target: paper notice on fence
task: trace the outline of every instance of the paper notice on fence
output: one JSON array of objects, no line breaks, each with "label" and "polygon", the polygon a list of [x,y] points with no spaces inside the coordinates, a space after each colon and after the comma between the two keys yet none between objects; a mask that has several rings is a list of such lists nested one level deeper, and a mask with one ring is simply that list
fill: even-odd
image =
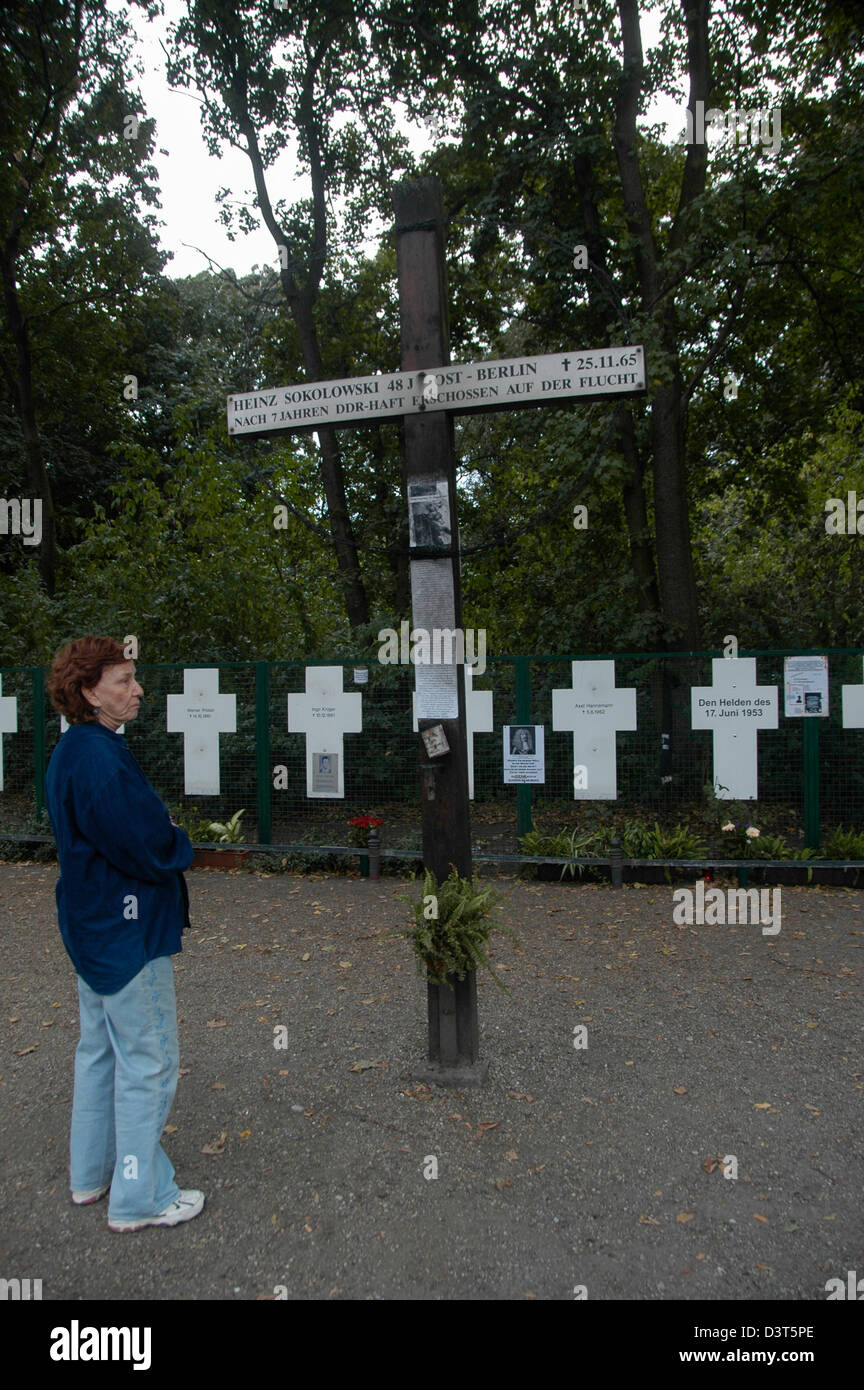
[{"label": "paper notice on fence", "polygon": [[505,784],[536,784],[545,782],[544,726],[512,725],[503,728],[503,759]]},{"label": "paper notice on fence", "polygon": [[828,692],[828,657],[823,655],[811,656],[787,657],[784,664],[785,717],[827,717],[829,713]]}]

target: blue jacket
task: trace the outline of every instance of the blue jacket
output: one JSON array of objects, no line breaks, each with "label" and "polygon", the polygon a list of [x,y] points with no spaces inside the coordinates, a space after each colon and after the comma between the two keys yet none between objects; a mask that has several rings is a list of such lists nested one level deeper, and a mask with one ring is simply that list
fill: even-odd
[{"label": "blue jacket", "polygon": [[188,891],[183,874],[194,854],[186,832],[172,824],[166,808],[148,781],[123,738],[100,723],[71,725],[59,739],[46,772],[46,800],[57,843],[61,875],[55,888],[61,938],[77,972],[98,995],[117,993],[152,959],[182,951],[181,934],[189,924]]}]

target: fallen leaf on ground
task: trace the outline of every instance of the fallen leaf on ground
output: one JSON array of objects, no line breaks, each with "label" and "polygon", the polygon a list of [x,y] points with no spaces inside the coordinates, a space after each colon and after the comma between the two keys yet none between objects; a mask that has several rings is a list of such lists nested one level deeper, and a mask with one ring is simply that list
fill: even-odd
[{"label": "fallen leaf on ground", "polygon": [[480,1122],[477,1127],[478,1131],[481,1136],[486,1132],[501,1126],[499,1121],[494,1122]]},{"label": "fallen leaf on ground", "polygon": [[767,1224],[769,1220],[766,1216],[758,1213],[753,1213],[754,1218],[762,1222]]},{"label": "fallen leaf on ground", "polygon": [[228,1135],[227,1132],[221,1132],[219,1138],[203,1146],[202,1153],[209,1154],[220,1154],[223,1152]]},{"label": "fallen leaf on ground", "polygon": [[358,1060],[348,1069],[352,1072],[361,1072],[368,1069],[379,1068],[387,1068],[388,1064],[384,1061],[379,1060],[375,1061],[369,1060]]},{"label": "fallen leaf on ground", "polygon": [[694,1217],[695,1213],[681,1212],[676,1215],[676,1222],[682,1224],[691,1221]]},{"label": "fallen leaf on ground", "polygon": [[168,1124],[164,1126],[163,1133],[169,1134],[177,1132],[178,1126],[172,1124]]},{"label": "fallen leaf on ground", "polygon": [[682,1095],[687,1093],[687,1088],[683,1086],[678,1086],[673,1088],[673,1092],[678,1095]]},{"label": "fallen leaf on ground", "polygon": [[227,1089],[226,1083],[217,1082],[212,1084],[211,1089],[222,1090]]},{"label": "fallen leaf on ground", "polygon": [[221,1028],[227,1026],[227,1020],[223,1019],[214,1019],[207,1022],[205,1026],[208,1028]]},{"label": "fallen leaf on ground", "polygon": [[661,1222],[644,1214],[640,1214],[639,1219],[639,1224],[660,1226]]},{"label": "fallen leaf on ground", "polygon": [[35,1051],[39,1046],[38,1042],[23,1049],[16,1050],[15,1055],[24,1056]]}]

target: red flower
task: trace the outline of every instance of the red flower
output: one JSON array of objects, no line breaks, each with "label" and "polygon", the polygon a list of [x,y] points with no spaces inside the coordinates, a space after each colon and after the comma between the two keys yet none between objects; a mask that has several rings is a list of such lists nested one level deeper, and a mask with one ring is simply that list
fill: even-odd
[{"label": "red flower", "polygon": [[383,823],[383,819],[373,816],[360,816],[349,819],[348,824],[355,827],[366,829],[380,827]]}]

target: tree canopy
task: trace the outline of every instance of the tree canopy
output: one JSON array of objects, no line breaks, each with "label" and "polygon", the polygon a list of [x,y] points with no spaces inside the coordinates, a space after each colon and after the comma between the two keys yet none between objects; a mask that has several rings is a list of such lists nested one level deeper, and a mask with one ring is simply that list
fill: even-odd
[{"label": "tree canopy", "polygon": [[[864,494],[862,368],[862,44],[856,9],[828,0],[742,0],[733,10],[701,0],[594,0],[587,11],[566,0],[340,0],[320,6],[201,0],[171,6],[170,79],[197,92],[210,153],[232,143],[247,156],[257,195],[248,208],[227,197],[212,212],[237,234],[261,221],[273,237],[273,264],[240,275],[214,267],[193,277],[172,278],[156,239],[155,129],[134,86],[130,26],[105,0],[50,0],[8,7],[0,16],[0,73],[5,91],[0,168],[0,466],[3,496],[43,499],[43,544],[0,535],[0,665],[44,661],[61,638],[84,629],[137,633],[146,659],[249,659],[371,651],[378,629],[410,616],[407,522],[398,424],[242,441],[227,437],[224,401],[229,392],[399,367],[399,316],[392,231],[394,183],[407,176],[436,175],[446,204],[451,350],[454,360],[644,342],[649,373],[646,395],[456,419],[465,622],[487,629],[490,652],[652,650],[717,646],[728,631],[744,646],[855,645],[863,642],[860,536],[826,530],[827,499]],[[659,97],[677,102],[677,130],[645,117]],[[721,112],[704,142],[684,140],[688,108],[693,132],[700,113]],[[291,186],[274,181],[275,160],[288,154],[297,167]],[[660,42],[647,49],[641,25],[659,17]]]}]

